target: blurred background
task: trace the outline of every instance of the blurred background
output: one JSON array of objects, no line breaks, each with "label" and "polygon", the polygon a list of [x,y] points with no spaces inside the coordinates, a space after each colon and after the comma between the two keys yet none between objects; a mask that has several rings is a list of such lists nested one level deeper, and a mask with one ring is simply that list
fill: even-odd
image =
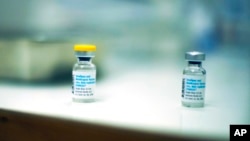
[{"label": "blurred background", "polygon": [[97,0],[10,0],[0,0],[0,81],[38,83],[43,82],[47,83],[54,82],[58,83],[63,82],[71,82],[71,76],[72,66],[76,61],[72,47],[76,43],[87,43],[96,44],[98,49],[94,61],[97,65],[98,69],[98,81],[109,77],[132,71],[138,68],[142,68],[146,69],[163,66],[180,66],[180,70],[185,65],[184,58],[184,52],[192,50],[202,51],[208,54],[212,54],[219,50],[237,50],[240,56],[245,59],[249,59],[250,31],[250,2],[247,0],[203,0],[156,0],[107,0],[105,1]]}]

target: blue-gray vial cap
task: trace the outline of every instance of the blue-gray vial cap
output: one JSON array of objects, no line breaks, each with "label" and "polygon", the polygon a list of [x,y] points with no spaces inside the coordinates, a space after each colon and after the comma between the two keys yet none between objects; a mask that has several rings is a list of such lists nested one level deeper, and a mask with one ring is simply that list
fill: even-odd
[{"label": "blue-gray vial cap", "polygon": [[185,59],[189,61],[204,61],[205,59],[205,54],[202,52],[194,51],[190,51],[192,52],[186,52],[185,55]]}]

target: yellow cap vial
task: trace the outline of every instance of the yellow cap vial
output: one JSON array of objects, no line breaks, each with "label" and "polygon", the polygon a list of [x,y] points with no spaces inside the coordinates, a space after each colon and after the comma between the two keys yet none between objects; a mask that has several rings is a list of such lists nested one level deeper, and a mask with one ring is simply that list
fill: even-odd
[{"label": "yellow cap vial", "polygon": [[92,44],[75,44],[74,47],[74,51],[96,51],[96,46]]},{"label": "yellow cap vial", "polygon": [[78,60],[73,67],[72,75],[73,79],[72,92],[72,98],[73,102],[80,102],[84,103],[89,102],[94,102],[95,100],[95,96],[96,76],[96,68],[94,64],[92,63],[91,59],[95,56],[96,46],[91,44],[75,44],[73,48],[75,53],[75,55],[78,59]]}]

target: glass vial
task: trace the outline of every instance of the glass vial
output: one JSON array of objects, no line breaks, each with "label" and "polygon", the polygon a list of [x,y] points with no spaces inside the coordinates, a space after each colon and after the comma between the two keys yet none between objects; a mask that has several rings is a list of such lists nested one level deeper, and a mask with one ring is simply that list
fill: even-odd
[{"label": "glass vial", "polygon": [[206,60],[205,59],[205,54],[201,52],[193,51],[191,52],[186,52],[185,54],[185,58],[188,62],[188,66],[183,70],[182,89],[182,105],[186,107],[203,107],[204,105],[205,92],[206,82],[206,71],[203,67],[202,69],[202,61]]},{"label": "glass vial", "polygon": [[95,45],[81,44],[76,44],[78,45],[74,45],[75,56],[76,56],[78,60],[73,67],[72,75],[73,79],[72,92],[72,98],[73,102],[91,102],[95,101],[95,97],[96,77],[96,69],[95,65],[91,62],[91,60],[94,56],[94,52],[96,51],[96,47]]}]

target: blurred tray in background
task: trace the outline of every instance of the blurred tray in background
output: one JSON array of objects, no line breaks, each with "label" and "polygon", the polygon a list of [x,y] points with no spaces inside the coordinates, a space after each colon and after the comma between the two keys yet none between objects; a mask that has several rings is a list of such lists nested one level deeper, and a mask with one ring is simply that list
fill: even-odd
[{"label": "blurred tray in background", "polygon": [[49,81],[55,79],[66,79],[71,78],[71,73],[73,64],[76,60],[73,53],[72,46],[74,44],[69,41],[59,41],[42,40],[20,39],[0,39],[0,78],[3,79],[13,80],[28,81]]}]

